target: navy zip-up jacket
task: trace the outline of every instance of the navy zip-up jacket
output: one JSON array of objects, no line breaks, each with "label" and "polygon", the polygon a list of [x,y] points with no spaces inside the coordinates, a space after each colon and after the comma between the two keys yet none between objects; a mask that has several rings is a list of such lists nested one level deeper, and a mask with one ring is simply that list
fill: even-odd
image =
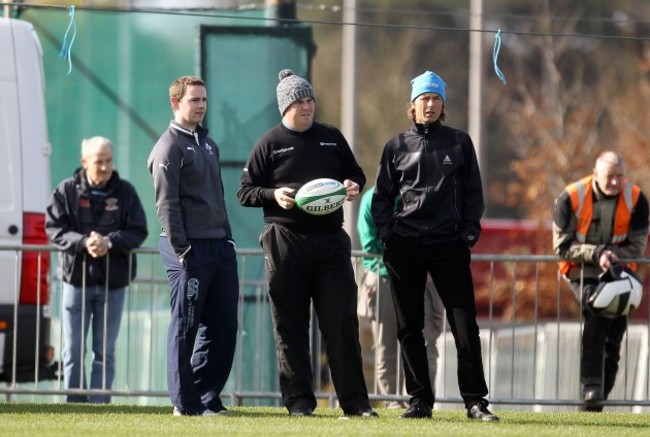
[{"label": "navy zip-up jacket", "polygon": [[108,290],[126,287],[136,276],[136,256],[131,254],[131,261],[128,253],[142,244],[148,235],[145,212],[134,188],[129,182],[121,179],[115,170],[105,188],[103,197],[90,194],[91,188],[84,169],[79,168],[73,176],[62,181],[54,191],[46,211],[46,231],[50,240],[61,252],[59,258],[59,272],[62,280],[77,287],[82,287],[83,269],[83,260],[86,259],[86,285],[105,285],[107,264],[106,257],[94,258],[88,255],[85,245],[86,240],[91,231],[95,231],[109,238],[113,247],[109,250],[108,277]]},{"label": "navy zip-up jacket", "polygon": [[481,231],[480,220],[484,210],[484,202],[481,177],[475,150],[468,133],[443,125],[437,121],[430,125],[415,124],[412,128],[394,137],[386,144],[381,158],[372,205],[372,215],[382,241],[386,242],[393,233],[428,244],[446,242],[462,239],[471,247],[477,242]]}]

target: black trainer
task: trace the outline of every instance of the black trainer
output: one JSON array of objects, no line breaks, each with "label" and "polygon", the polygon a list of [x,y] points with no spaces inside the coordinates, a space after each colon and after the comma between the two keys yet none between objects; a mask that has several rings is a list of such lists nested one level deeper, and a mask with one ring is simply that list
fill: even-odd
[{"label": "black trainer", "polygon": [[583,393],[583,400],[587,403],[591,403],[593,404],[602,402],[604,399],[600,386],[593,385],[595,386],[590,386],[586,387]]},{"label": "black trainer", "polygon": [[206,409],[202,414],[202,416],[231,416],[231,412],[228,410],[223,406],[218,406],[218,407]]},{"label": "black trainer", "polygon": [[418,399],[415,399],[407,409],[407,410],[398,417],[402,418],[432,418],[432,408]]},{"label": "black trainer", "polygon": [[289,416],[300,417],[305,417],[312,416],[313,412],[312,408],[307,407],[303,407],[301,408],[297,408],[293,410],[289,413],[291,415]]},{"label": "black trainer", "polygon": [[368,407],[366,408],[362,408],[354,412],[345,414],[347,416],[355,417],[372,418],[377,418],[378,416],[377,412],[372,409],[373,408]]},{"label": "black trainer", "polygon": [[583,394],[584,405],[582,409],[583,411],[598,412],[603,412],[603,407],[602,402],[604,401],[604,397],[601,389],[599,385],[595,385],[585,387]]},{"label": "black trainer", "polygon": [[499,421],[499,417],[490,412],[488,408],[488,402],[484,400],[481,400],[472,404],[467,410],[467,417],[471,419],[475,419],[483,421]]}]

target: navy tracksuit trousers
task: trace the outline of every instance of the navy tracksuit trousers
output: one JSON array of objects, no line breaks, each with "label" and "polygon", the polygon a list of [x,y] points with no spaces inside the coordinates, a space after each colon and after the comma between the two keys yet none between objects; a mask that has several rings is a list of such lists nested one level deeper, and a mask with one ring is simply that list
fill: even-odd
[{"label": "navy tracksuit trousers", "polygon": [[222,405],[219,395],[227,382],[232,366],[236,344],[239,289],[236,254],[233,245],[224,239],[190,240],[192,247],[181,265],[166,236],[161,236],[159,246],[162,261],[167,273],[170,286],[171,308],[171,318],[168,333],[167,374],[168,391],[172,404],[185,414],[201,414],[206,408],[220,410]]}]

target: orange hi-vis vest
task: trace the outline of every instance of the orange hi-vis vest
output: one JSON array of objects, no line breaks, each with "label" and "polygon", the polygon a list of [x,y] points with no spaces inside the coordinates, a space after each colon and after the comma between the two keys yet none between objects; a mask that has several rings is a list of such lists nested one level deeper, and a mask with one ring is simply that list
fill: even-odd
[{"label": "orange hi-vis vest", "polygon": [[[577,219],[576,238],[580,243],[585,243],[587,234],[592,221],[593,209],[593,190],[592,186],[593,176],[589,176],[567,186],[565,190],[569,193],[571,201],[572,209]],[[616,245],[620,244],[626,239],[630,224],[632,211],[636,205],[640,195],[641,190],[638,186],[627,181],[624,181],[624,185],[618,196],[613,229],[612,244]],[[559,261],[560,272],[564,275],[568,274],[569,270],[578,264],[572,261]],[[636,264],[631,263],[627,266],[633,270],[636,270]]]}]

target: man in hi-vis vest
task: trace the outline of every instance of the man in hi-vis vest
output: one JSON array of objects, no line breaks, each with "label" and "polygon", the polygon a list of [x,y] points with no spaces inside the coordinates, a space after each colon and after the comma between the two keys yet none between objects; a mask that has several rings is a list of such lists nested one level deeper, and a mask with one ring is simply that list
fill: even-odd
[{"label": "man in hi-vis vest", "polygon": [[[625,179],[625,162],[617,152],[605,151],[596,160],[593,174],[567,186],[555,201],[553,236],[554,252],[561,257],[560,271],[568,281],[574,294],[581,300],[584,322],[582,338],[581,377],[582,393],[585,411],[602,411],[602,401],[607,398],[614,385],[620,356],[620,345],[627,326],[627,316],[612,318],[595,315],[585,304],[598,285],[599,275],[608,269],[621,258],[637,258],[643,255],[647,243],[649,207],[647,199],[638,187]],[[636,265],[628,265],[632,270],[636,269]]]}]

